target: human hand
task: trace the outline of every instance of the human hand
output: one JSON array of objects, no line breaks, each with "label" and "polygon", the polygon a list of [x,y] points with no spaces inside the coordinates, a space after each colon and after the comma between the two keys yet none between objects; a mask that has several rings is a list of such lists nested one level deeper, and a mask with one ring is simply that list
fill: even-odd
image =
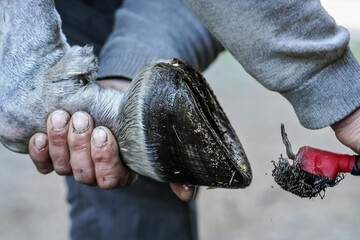
[{"label": "human hand", "polygon": [[334,131],[336,136],[339,141],[357,153],[360,154],[360,108],[359,108],[342,120],[332,125],[331,126]]},{"label": "human hand", "polygon": [[[94,128],[94,124],[90,115],[84,112],[76,112],[71,116],[66,112],[62,110],[58,110],[50,114],[47,123],[47,134],[41,133],[37,133],[32,136],[29,145],[29,154],[39,172],[45,174],[55,171],[58,175],[69,175],[73,174],[76,181],[83,184],[97,186],[103,189],[110,189],[129,186],[137,179],[137,174],[124,166],[119,156],[119,151],[116,139],[108,128],[102,126]],[[182,201],[188,201],[192,199],[195,193],[195,187],[181,184],[170,184],[172,190]],[[126,80],[110,79],[99,81],[99,83],[102,87],[109,88],[115,88],[121,90],[126,90],[130,83]]]}]

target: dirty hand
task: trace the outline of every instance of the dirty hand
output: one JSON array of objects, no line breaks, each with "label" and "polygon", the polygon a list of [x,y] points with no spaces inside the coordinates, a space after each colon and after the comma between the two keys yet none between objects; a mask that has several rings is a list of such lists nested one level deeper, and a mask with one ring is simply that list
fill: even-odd
[{"label": "dirty hand", "polygon": [[[39,172],[45,174],[55,171],[58,175],[74,175],[75,180],[80,183],[88,185],[96,185],[103,189],[110,189],[129,186],[137,179],[137,174],[124,166],[119,156],[119,151],[116,139],[108,128],[101,126],[94,128],[94,124],[90,114],[83,112],[76,112],[71,116],[66,112],[62,110],[58,110],[50,114],[47,123],[47,134],[41,133],[36,133],[32,137],[29,144],[29,154]],[[170,184],[173,191],[181,200],[186,201],[191,200],[195,192],[195,187],[178,184]],[[115,88],[121,90],[126,90],[130,82],[126,80],[105,80],[99,81],[100,86]]]},{"label": "dirty hand", "polygon": [[339,141],[357,153],[360,154],[360,107],[348,116],[340,121],[332,125],[331,126],[334,131],[336,136]]}]

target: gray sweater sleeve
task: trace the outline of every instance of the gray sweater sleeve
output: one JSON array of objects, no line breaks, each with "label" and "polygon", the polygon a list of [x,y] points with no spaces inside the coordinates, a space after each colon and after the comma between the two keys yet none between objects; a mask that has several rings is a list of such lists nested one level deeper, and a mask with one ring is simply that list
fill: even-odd
[{"label": "gray sweater sleeve", "polygon": [[348,31],[342,27],[338,26],[323,8],[318,0],[274,0],[270,1],[258,0],[185,0],[213,34],[234,56],[250,74],[268,89],[279,92],[292,104],[299,119],[303,126],[314,129],[328,126],[342,119],[360,106],[360,66],[348,47],[349,37]]},{"label": "gray sweater sleeve", "polygon": [[98,78],[102,78],[120,76],[132,78],[137,70],[144,65],[154,60],[166,58],[177,58],[190,63],[203,71],[216,57],[219,52],[223,49],[221,45],[210,33],[204,26],[198,18],[182,0],[125,0],[119,10],[117,10],[115,17],[114,29],[101,51]]}]

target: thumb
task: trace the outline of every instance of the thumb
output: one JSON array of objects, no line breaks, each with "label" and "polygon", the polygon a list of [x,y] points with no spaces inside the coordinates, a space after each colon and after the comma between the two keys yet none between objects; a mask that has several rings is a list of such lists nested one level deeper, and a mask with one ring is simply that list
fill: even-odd
[{"label": "thumb", "polygon": [[195,198],[197,190],[197,188],[196,186],[186,185],[184,184],[170,183],[170,186],[172,190],[179,199],[183,201],[187,202]]},{"label": "thumb", "polygon": [[360,154],[360,108],[359,108],[345,118],[334,124],[330,126],[334,131],[337,138],[341,143],[350,148],[357,153]]}]

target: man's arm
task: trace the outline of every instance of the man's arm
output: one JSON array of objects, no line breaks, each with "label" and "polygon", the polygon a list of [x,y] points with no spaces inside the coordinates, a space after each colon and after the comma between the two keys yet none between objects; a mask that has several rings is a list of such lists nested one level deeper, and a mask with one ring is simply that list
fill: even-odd
[{"label": "man's arm", "polygon": [[165,0],[146,1],[140,0],[125,0],[121,8],[117,10],[113,32],[110,36],[103,48],[100,55],[100,65],[98,77],[103,78],[118,76],[126,77],[130,79],[134,77],[135,72],[145,64],[161,59],[176,58],[190,63],[201,71],[207,68],[209,65],[223,49],[220,43],[214,38],[197,17],[182,0],[169,1]]},{"label": "man's arm", "polygon": [[269,89],[281,93],[292,105],[302,125],[308,128],[315,129],[331,125],[347,116],[360,106],[360,65],[348,48],[349,34],[346,29],[337,25],[332,17],[327,13],[318,0],[306,0],[302,1],[294,0],[283,1],[279,0],[271,1],[253,0],[255,1],[237,0],[185,0],[207,27],[234,56],[252,76]]}]

